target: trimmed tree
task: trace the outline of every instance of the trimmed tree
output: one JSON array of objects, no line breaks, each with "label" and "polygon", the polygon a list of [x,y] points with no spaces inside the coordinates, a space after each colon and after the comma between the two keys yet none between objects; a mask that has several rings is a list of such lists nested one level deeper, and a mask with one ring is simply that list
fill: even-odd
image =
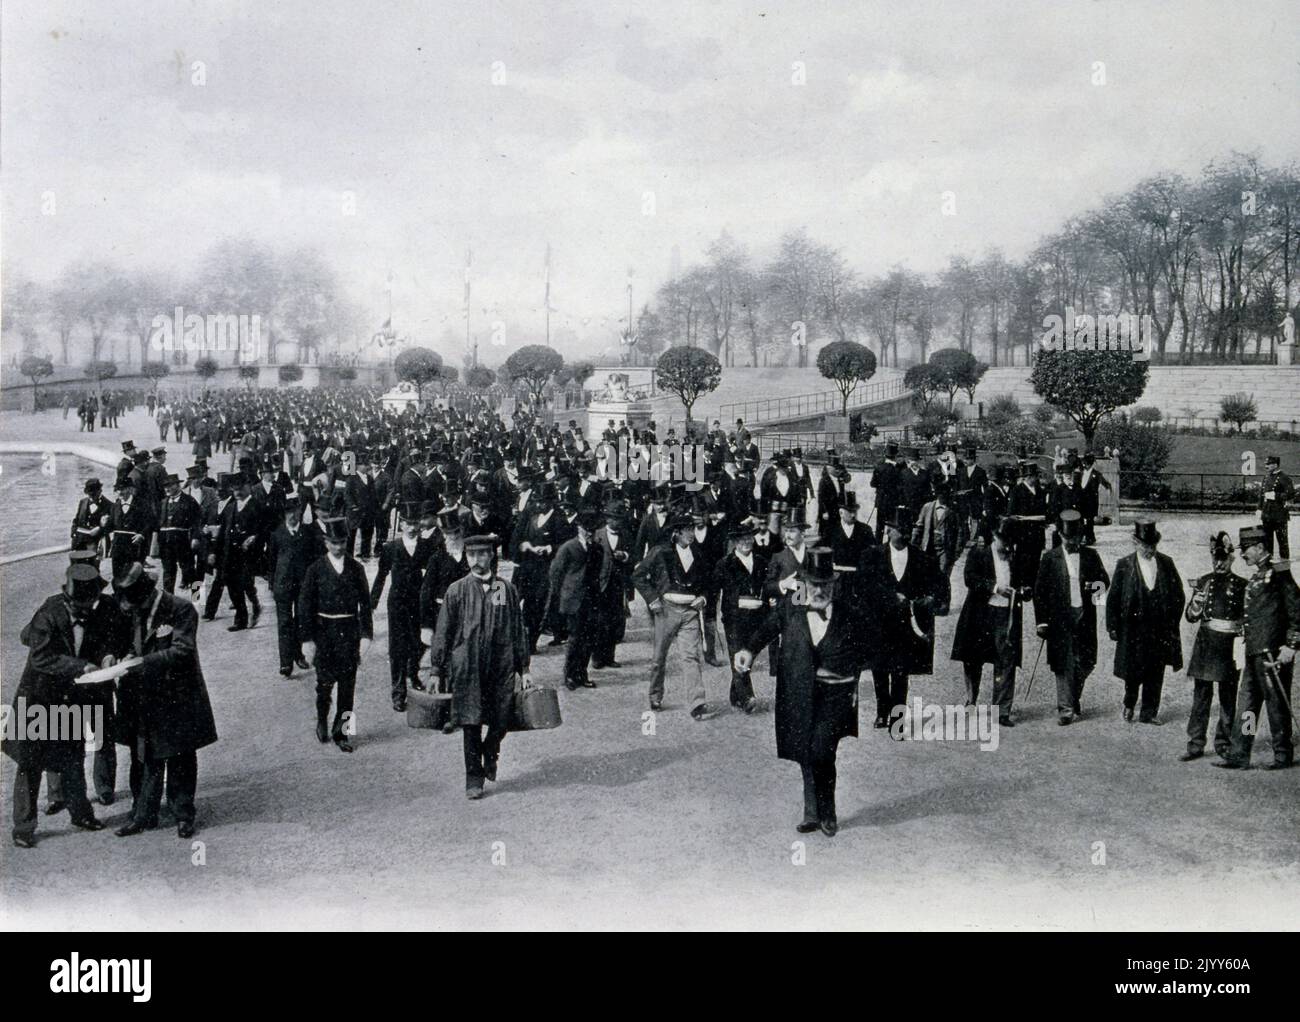
[{"label": "trimmed tree", "polygon": [[946,388],[941,371],[929,363],[923,363],[909,367],[904,376],[904,385],[912,392],[914,405],[922,415],[927,413],[939,392]]},{"label": "trimmed tree", "polygon": [[930,357],[928,364],[937,370],[937,379],[949,397],[948,406],[952,408],[957,391],[965,391],[968,396],[968,403],[973,403],[973,392],[989,366],[976,358],[971,352],[955,348],[946,348],[934,352]]},{"label": "trimmed tree", "polygon": [[1252,395],[1242,392],[1237,392],[1221,398],[1220,407],[1220,419],[1236,425],[1237,432],[1241,432],[1247,423],[1257,419],[1258,413],[1258,407]]},{"label": "trimmed tree", "polygon": [[162,378],[170,374],[170,365],[163,361],[150,361],[142,364],[141,369],[141,375],[152,381],[152,386],[155,393]]},{"label": "trimmed tree", "polygon": [[1098,424],[1117,409],[1136,403],[1144,392],[1149,376],[1148,362],[1135,360],[1129,351],[1068,349],[1064,350],[1038,350],[1030,379],[1036,393],[1047,402],[1070,417],[1084,435],[1086,450],[1091,450]]},{"label": "trimmed tree", "polygon": [[466,384],[473,390],[482,391],[491,387],[496,382],[496,375],[494,371],[484,366],[476,366],[469,370],[466,377]]},{"label": "trimmed tree", "polygon": [[117,372],[117,365],[114,361],[99,360],[88,363],[84,369],[84,373],[87,378],[94,381],[97,400],[102,407],[102,385],[103,381],[114,377]]},{"label": "trimmed tree", "polygon": [[281,384],[289,385],[301,381],[303,377],[303,370],[300,364],[296,363],[286,363],[280,365],[278,369],[278,377]]},{"label": "trimmed tree", "polygon": [[721,364],[715,356],[702,348],[688,347],[673,347],[664,352],[658,360],[656,376],[659,387],[679,397],[685,409],[688,429],[690,424],[693,406],[700,397],[715,390],[719,385],[722,373]]},{"label": "trimmed tree", "polygon": [[845,340],[833,342],[824,346],[818,354],[816,364],[822,376],[833,381],[841,394],[842,402],[841,416],[848,417],[847,404],[850,393],[860,382],[864,382],[873,376],[877,367],[876,357],[866,346],[859,343]]},{"label": "trimmed tree", "polygon": [[436,352],[424,347],[412,347],[401,352],[394,361],[394,372],[398,380],[411,383],[417,387],[417,398],[422,401],[422,391],[424,386],[438,379],[442,365],[442,359]]},{"label": "trimmed tree", "polygon": [[47,356],[29,355],[22,359],[20,366],[20,373],[31,380],[33,385],[33,413],[39,408],[39,381],[53,375],[54,369],[51,359]]},{"label": "trimmed tree", "polygon": [[216,360],[210,357],[198,358],[194,364],[194,370],[197,375],[206,382],[211,380],[218,373],[219,366]]},{"label": "trimmed tree", "polygon": [[542,345],[527,345],[513,352],[507,359],[502,368],[502,372],[514,383],[522,382],[531,396],[534,410],[540,405],[543,390],[549,380],[564,367],[563,357],[557,351]]},{"label": "trimmed tree", "polygon": [[260,378],[260,370],[258,365],[254,364],[243,364],[238,367],[238,373],[239,377],[245,384],[247,388],[251,390],[254,384]]}]

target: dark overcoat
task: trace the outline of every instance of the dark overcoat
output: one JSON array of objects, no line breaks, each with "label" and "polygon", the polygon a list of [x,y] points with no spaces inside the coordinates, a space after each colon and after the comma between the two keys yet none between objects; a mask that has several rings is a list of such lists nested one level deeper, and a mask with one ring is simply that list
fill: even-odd
[{"label": "dark overcoat", "polygon": [[1179,671],[1183,667],[1180,627],[1185,601],[1183,584],[1172,559],[1159,551],[1155,553],[1156,575],[1154,588],[1147,592],[1138,564],[1136,551],[1117,561],[1112,585],[1106,601],[1107,630],[1117,638],[1113,674],[1125,680],[1142,680],[1149,671],[1167,666]]}]

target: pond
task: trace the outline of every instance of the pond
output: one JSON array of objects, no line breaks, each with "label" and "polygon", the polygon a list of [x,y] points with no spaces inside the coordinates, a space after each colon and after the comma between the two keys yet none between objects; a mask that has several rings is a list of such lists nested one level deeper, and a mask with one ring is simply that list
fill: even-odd
[{"label": "pond", "polygon": [[50,455],[0,454],[0,557],[69,543],[71,526],[86,478],[98,477],[104,485],[105,494],[111,498],[114,475],[113,469],[70,454]]}]

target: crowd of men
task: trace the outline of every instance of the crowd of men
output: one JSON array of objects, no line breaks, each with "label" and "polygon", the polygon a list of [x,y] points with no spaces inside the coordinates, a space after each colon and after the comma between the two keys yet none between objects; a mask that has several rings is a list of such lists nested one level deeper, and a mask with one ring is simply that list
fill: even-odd
[{"label": "crowd of men", "polygon": [[[702,668],[730,666],[729,703],[748,714],[766,709],[754,659],[768,648],[778,756],[800,763],[804,784],[803,832],[835,833],[835,746],[857,732],[858,680],[869,671],[874,685],[874,726],[901,740],[910,679],[934,672],[935,620],[951,612],[951,573],[962,558],[966,591],[949,657],[963,666],[968,706],[980,701],[983,665],[991,664],[999,725],[1011,728],[1027,603],[1056,681],[1058,724],[1084,718],[1084,686],[1097,664],[1099,621],[1116,644],[1114,675],[1124,680],[1123,719],[1157,724],[1165,668],[1182,669],[1180,618],[1199,623],[1188,671],[1196,682],[1186,759],[1203,754],[1214,685],[1221,705],[1214,745],[1224,767],[1246,768],[1260,709],[1267,707],[1275,768],[1293,764],[1290,674],[1300,635],[1300,598],[1285,558],[1291,482],[1271,458],[1259,526],[1241,530],[1237,542],[1252,577],[1235,575],[1232,537],[1214,535],[1210,571],[1194,580],[1191,600],[1152,520],[1134,524],[1133,551],[1108,571],[1094,548],[1100,490],[1111,488],[1089,455],[1068,454],[1043,486],[1038,463],[1024,451],[1013,463],[940,444],[932,456],[888,443],[871,476],[875,509],[866,520],[851,474],[833,450],[815,472],[797,447],[763,458],[743,422],[679,442],[674,430],[608,425],[597,438],[516,412],[509,424],[477,399],[467,407],[383,412],[370,391],[219,391],[174,409],[192,444],[184,481],[168,463],[168,444],[141,450],[125,441],[110,501],[100,480],[89,479],[72,523],[72,558],[63,592],[45,603],[24,635],[31,654],[18,694],[40,701],[93,699],[108,707],[114,739],[131,747],[133,814],[123,836],[156,826],[163,773],[184,833],[193,833],[194,751],[216,738],[195,646],[196,619],[214,620],[225,596],[233,610],[232,633],[258,626],[265,596],[274,604],[280,674],[315,670],[317,739],[352,753],[357,735],[352,711],[357,675],[386,589],[391,706],[403,712],[414,689],[448,697],[447,732],[463,731],[467,796],[478,799],[495,776],[512,700],[542,642],[564,648],[563,684],[571,691],[597,688],[594,673],[617,668],[631,605],[639,594],[651,615],[653,655],[645,698],[659,712],[668,696],[670,650],[680,651],[690,717],[712,719]],[[80,764],[70,748],[46,755],[19,742],[13,840],[31,846],[40,773],[49,776],[48,812],[68,807],[77,826],[95,825]],[[76,685],[77,676],[136,656],[140,660],[111,685]],[[94,775],[99,801],[111,804],[116,784],[111,742]],[[102,558],[116,598],[103,597]]]}]

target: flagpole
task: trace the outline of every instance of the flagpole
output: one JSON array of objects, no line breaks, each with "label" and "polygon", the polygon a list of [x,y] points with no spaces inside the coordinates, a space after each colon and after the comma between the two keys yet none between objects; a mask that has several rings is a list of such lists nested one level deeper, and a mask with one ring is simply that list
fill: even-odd
[{"label": "flagpole", "polygon": [[550,347],[551,343],[550,338],[550,274],[551,252],[549,241],[546,247],[545,272],[545,330],[546,346]]}]

